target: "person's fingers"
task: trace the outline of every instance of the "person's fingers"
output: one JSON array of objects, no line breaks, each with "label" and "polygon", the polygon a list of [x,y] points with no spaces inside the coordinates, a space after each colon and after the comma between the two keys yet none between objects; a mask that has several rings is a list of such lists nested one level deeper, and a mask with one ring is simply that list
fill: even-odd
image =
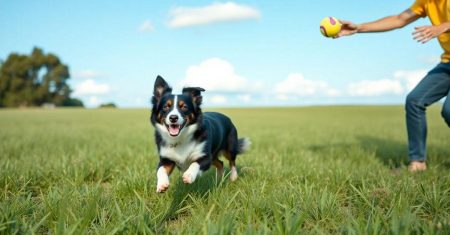
[{"label": "person's fingers", "polygon": [[414,39],[418,42],[423,42],[421,41],[425,40],[425,37],[421,37]]},{"label": "person's fingers", "polygon": [[425,35],[429,33],[430,32],[430,28],[428,27],[416,27],[414,32],[413,33],[412,32],[413,36],[421,35]]},{"label": "person's fingers", "polygon": [[352,24],[352,22],[344,20],[339,20],[341,19],[337,20],[342,24],[345,25],[343,24],[347,25]]},{"label": "person's fingers", "polygon": [[422,29],[421,31],[417,31],[413,32],[413,39],[415,40],[419,38],[428,38],[428,40],[431,39],[437,35],[432,31],[431,30],[430,28],[425,28],[427,29]]},{"label": "person's fingers", "polygon": [[413,37],[414,40],[420,41],[427,37],[427,34],[423,32],[421,32],[414,34]]},{"label": "person's fingers", "polygon": [[339,32],[337,36],[339,37],[343,36],[347,36],[351,34],[351,33],[344,31],[340,31],[342,32]]},{"label": "person's fingers", "polygon": [[418,26],[420,27],[415,27],[415,31],[412,33],[414,41],[415,40],[423,44],[426,43],[432,39],[436,37],[440,34],[433,26]]},{"label": "person's fingers", "polygon": [[348,36],[356,33],[356,31],[354,30],[341,30],[338,34],[337,36],[341,37],[342,36]]},{"label": "person's fingers", "polygon": [[413,34],[413,39],[421,38],[426,37],[428,37],[432,34],[429,32],[419,32],[415,34]]},{"label": "person's fingers", "polygon": [[432,38],[428,37],[423,40],[420,42],[423,44],[427,43],[427,42]]},{"label": "person's fingers", "polygon": [[419,34],[429,30],[429,27],[416,27],[414,32],[412,33],[415,34]]},{"label": "person's fingers", "polygon": [[420,41],[428,37],[428,36],[422,34],[417,36],[414,38],[414,39],[418,41]]},{"label": "person's fingers", "polygon": [[431,40],[434,36],[431,34],[421,34],[419,35],[415,37],[414,36],[414,40],[415,40],[423,44],[424,43],[425,43]]},{"label": "person's fingers", "polygon": [[414,28],[416,29],[414,30],[418,31],[422,31],[430,27],[431,26],[418,26]]},{"label": "person's fingers", "polygon": [[342,26],[341,31],[334,37],[332,38],[336,39],[343,36],[347,36],[355,34],[358,26],[352,22],[340,19],[337,20],[342,24]]},{"label": "person's fingers", "polygon": [[352,22],[343,20],[339,20],[339,21],[342,25],[343,28],[356,29],[357,25]]},{"label": "person's fingers", "polygon": [[418,38],[423,36],[423,34],[419,32],[415,32],[414,34],[413,32],[413,39],[416,40]]}]

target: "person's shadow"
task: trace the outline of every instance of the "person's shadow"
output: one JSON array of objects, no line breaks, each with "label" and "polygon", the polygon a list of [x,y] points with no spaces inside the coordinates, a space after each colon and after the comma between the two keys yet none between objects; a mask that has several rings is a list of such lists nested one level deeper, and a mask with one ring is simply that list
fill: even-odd
[{"label": "person's shadow", "polygon": [[[362,136],[357,136],[358,143],[340,143],[328,145],[310,146],[309,149],[315,152],[322,153],[327,153],[330,149],[335,148],[342,149],[346,148],[348,149],[357,147],[358,148],[362,148],[366,152],[373,152],[375,157],[379,159],[383,164],[390,168],[398,168],[406,165],[409,163],[408,156],[408,152],[406,140],[404,141],[397,141],[392,139],[375,137],[373,136],[364,135]],[[427,147],[429,154],[428,160],[430,160],[438,165],[446,168],[450,168],[450,147],[449,149],[431,145]]]},{"label": "person's shadow", "polygon": [[[403,142],[396,141],[391,139],[387,139],[370,136],[359,136],[358,139],[362,147],[367,150],[375,152],[375,156],[382,162],[386,165],[390,167],[397,168],[403,165],[407,165],[409,163],[408,154],[408,150],[406,140]],[[446,168],[450,168],[450,148],[444,148],[432,145],[427,146],[428,155],[428,159]]]},{"label": "person's shadow", "polygon": [[393,168],[397,168],[408,164],[407,153],[407,144],[403,142],[396,141],[391,139],[386,139],[370,136],[359,136],[358,139],[363,149],[368,151],[375,152],[375,156],[383,163],[387,166]]}]

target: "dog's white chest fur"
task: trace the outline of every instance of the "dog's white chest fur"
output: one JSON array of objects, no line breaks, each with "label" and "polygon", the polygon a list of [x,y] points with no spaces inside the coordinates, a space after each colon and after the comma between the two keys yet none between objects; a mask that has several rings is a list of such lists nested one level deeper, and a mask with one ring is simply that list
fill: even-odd
[{"label": "dog's white chest fur", "polygon": [[184,170],[188,168],[191,163],[204,156],[204,148],[207,141],[199,142],[192,139],[194,133],[197,128],[197,124],[186,127],[183,131],[179,136],[175,138],[170,136],[167,132],[166,128],[160,124],[156,124],[156,128],[161,135],[165,143],[160,146],[159,154],[163,157],[173,161],[177,164],[177,166]]},{"label": "dog's white chest fur", "polygon": [[165,146],[161,146],[160,151],[160,155],[173,161],[181,168],[184,170],[188,168],[190,164],[198,159],[204,155],[204,150],[205,142],[188,141],[184,142],[179,142],[171,144]]}]

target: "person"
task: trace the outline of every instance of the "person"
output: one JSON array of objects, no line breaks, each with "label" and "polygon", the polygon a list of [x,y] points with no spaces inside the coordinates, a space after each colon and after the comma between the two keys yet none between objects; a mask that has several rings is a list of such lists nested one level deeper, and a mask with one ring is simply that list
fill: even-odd
[{"label": "person", "polygon": [[349,21],[341,20],[342,26],[341,32],[335,38],[353,35],[357,33],[382,32],[398,29],[403,27],[423,17],[428,17],[433,25],[415,27],[415,31],[412,34],[413,39],[423,44],[435,38],[438,40],[444,52],[441,57],[441,62],[427,74],[407,96],[405,105],[408,140],[408,150],[409,164],[408,169],[412,172],[427,170],[426,159],[426,147],[427,127],[425,110],[428,106],[447,96],[441,113],[446,123],[450,128],[450,100],[448,97],[450,93],[450,1],[444,0],[416,0],[411,7],[397,15],[388,16],[375,21],[361,24],[355,24]]}]

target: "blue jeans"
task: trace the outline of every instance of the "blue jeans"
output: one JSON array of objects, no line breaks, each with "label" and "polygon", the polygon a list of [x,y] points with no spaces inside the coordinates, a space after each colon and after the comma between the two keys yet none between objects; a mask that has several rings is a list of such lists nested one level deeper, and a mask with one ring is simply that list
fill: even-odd
[{"label": "blue jeans", "polygon": [[441,114],[449,127],[450,127],[450,99],[448,98],[450,94],[450,63],[440,63],[426,75],[412,91],[407,95],[405,108],[406,110],[406,120],[408,136],[409,152],[409,161],[426,161],[426,147],[427,127],[425,111],[428,106],[438,101],[447,95],[446,101],[444,103]]}]

